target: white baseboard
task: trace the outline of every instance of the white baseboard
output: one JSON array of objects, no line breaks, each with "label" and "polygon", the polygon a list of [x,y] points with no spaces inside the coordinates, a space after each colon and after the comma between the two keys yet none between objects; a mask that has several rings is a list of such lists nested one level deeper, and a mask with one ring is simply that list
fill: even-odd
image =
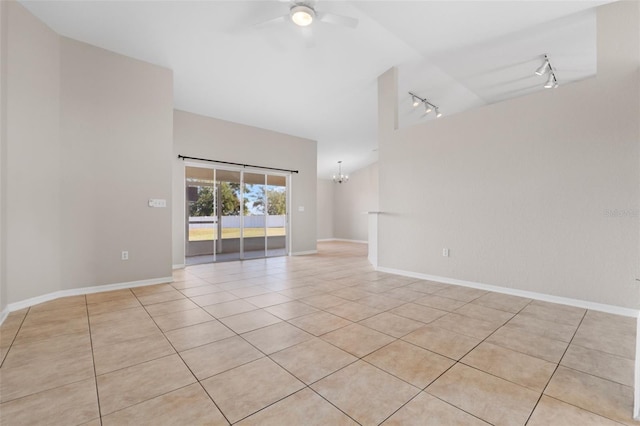
[{"label": "white baseboard", "polygon": [[317,242],[345,242],[363,244],[368,244],[368,241],[360,240],[345,239],[339,238],[331,238],[327,239],[318,239]]},{"label": "white baseboard", "polygon": [[448,284],[456,285],[484,290],[510,295],[572,306],[603,312],[630,317],[636,317],[640,314],[640,310],[621,307],[576,299],[569,298],[522,290],[509,288],[486,284],[467,281],[452,278],[436,276],[406,271],[383,267],[378,267],[376,270],[393,274],[432,281]]},{"label": "white baseboard", "polygon": [[173,264],[172,267],[173,270],[182,269],[183,269],[187,266],[184,264]]},{"label": "white baseboard", "polygon": [[8,306],[4,306],[6,307],[1,311],[0,312],[0,326],[8,316],[10,312]]},{"label": "white baseboard", "polygon": [[146,286],[165,283],[169,283],[173,281],[173,277],[162,277],[159,278],[112,284],[63,290],[39,296],[21,301],[8,304],[7,308],[8,312],[12,312],[63,297],[83,295],[108,291]]},{"label": "white baseboard", "polygon": [[316,250],[310,250],[310,251],[292,252],[291,251],[290,256],[294,256],[311,255],[316,254],[319,252]]}]

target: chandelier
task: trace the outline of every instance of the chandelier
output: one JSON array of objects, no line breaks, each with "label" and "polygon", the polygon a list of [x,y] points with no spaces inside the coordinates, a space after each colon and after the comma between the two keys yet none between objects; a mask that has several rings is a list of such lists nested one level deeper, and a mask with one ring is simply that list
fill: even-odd
[{"label": "chandelier", "polygon": [[333,182],[341,184],[341,183],[346,182],[347,182],[349,178],[348,175],[344,175],[342,174],[341,165],[342,161],[338,161],[338,173],[337,175],[333,174]]}]

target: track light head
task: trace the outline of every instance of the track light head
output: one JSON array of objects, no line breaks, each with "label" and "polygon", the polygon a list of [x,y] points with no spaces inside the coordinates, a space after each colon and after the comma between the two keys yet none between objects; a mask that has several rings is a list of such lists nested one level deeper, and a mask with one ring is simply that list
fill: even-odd
[{"label": "track light head", "polygon": [[425,103],[425,114],[428,114],[432,112],[432,109],[431,104],[427,103]]},{"label": "track light head", "polygon": [[541,76],[546,73],[550,70],[550,64],[547,58],[544,62],[535,72],[535,74]]},{"label": "track light head", "polygon": [[440,118],[442,115],[442,114],[437,106],[435,109],[436,114],[436,118]]},{"label": "track light head", "polygon": [[419,106],[420,102],[420,100],[416,98],[417,97],[413,95],[412,98],[412,106],[415,107]]},{"label": "track light head", "polygon": [[544,88],[553,88],[557,86],[557,83],[555,77],[553,73],[550,73],[547,81],[545,85],[544,84]]}]

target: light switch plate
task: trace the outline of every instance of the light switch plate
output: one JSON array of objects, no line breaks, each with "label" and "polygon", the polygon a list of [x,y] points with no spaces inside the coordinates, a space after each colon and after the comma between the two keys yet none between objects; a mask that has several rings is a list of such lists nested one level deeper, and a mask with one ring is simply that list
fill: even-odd
[{"label": "light switch plate", "polygon": [[148,206],[149,204],[149,207],[161,208],[165,208],[167,205],[167,203],[165,199],[149,199]]}]

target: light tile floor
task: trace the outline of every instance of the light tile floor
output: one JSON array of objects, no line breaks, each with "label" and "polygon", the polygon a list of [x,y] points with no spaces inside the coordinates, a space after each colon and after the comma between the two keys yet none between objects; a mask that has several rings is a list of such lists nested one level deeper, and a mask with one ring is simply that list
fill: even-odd
[{"label": "light tile floor", "polygon": [[193,266],[175,272],[173,283],[59,299],[10,314],[0,328],[0,425],[13,425],[236,424],[247,425],[483,425],[599,425],[632,424],[635,320],[577,308],[376,272],[366,261],[366,245],[322,242],[319,255]]}]

